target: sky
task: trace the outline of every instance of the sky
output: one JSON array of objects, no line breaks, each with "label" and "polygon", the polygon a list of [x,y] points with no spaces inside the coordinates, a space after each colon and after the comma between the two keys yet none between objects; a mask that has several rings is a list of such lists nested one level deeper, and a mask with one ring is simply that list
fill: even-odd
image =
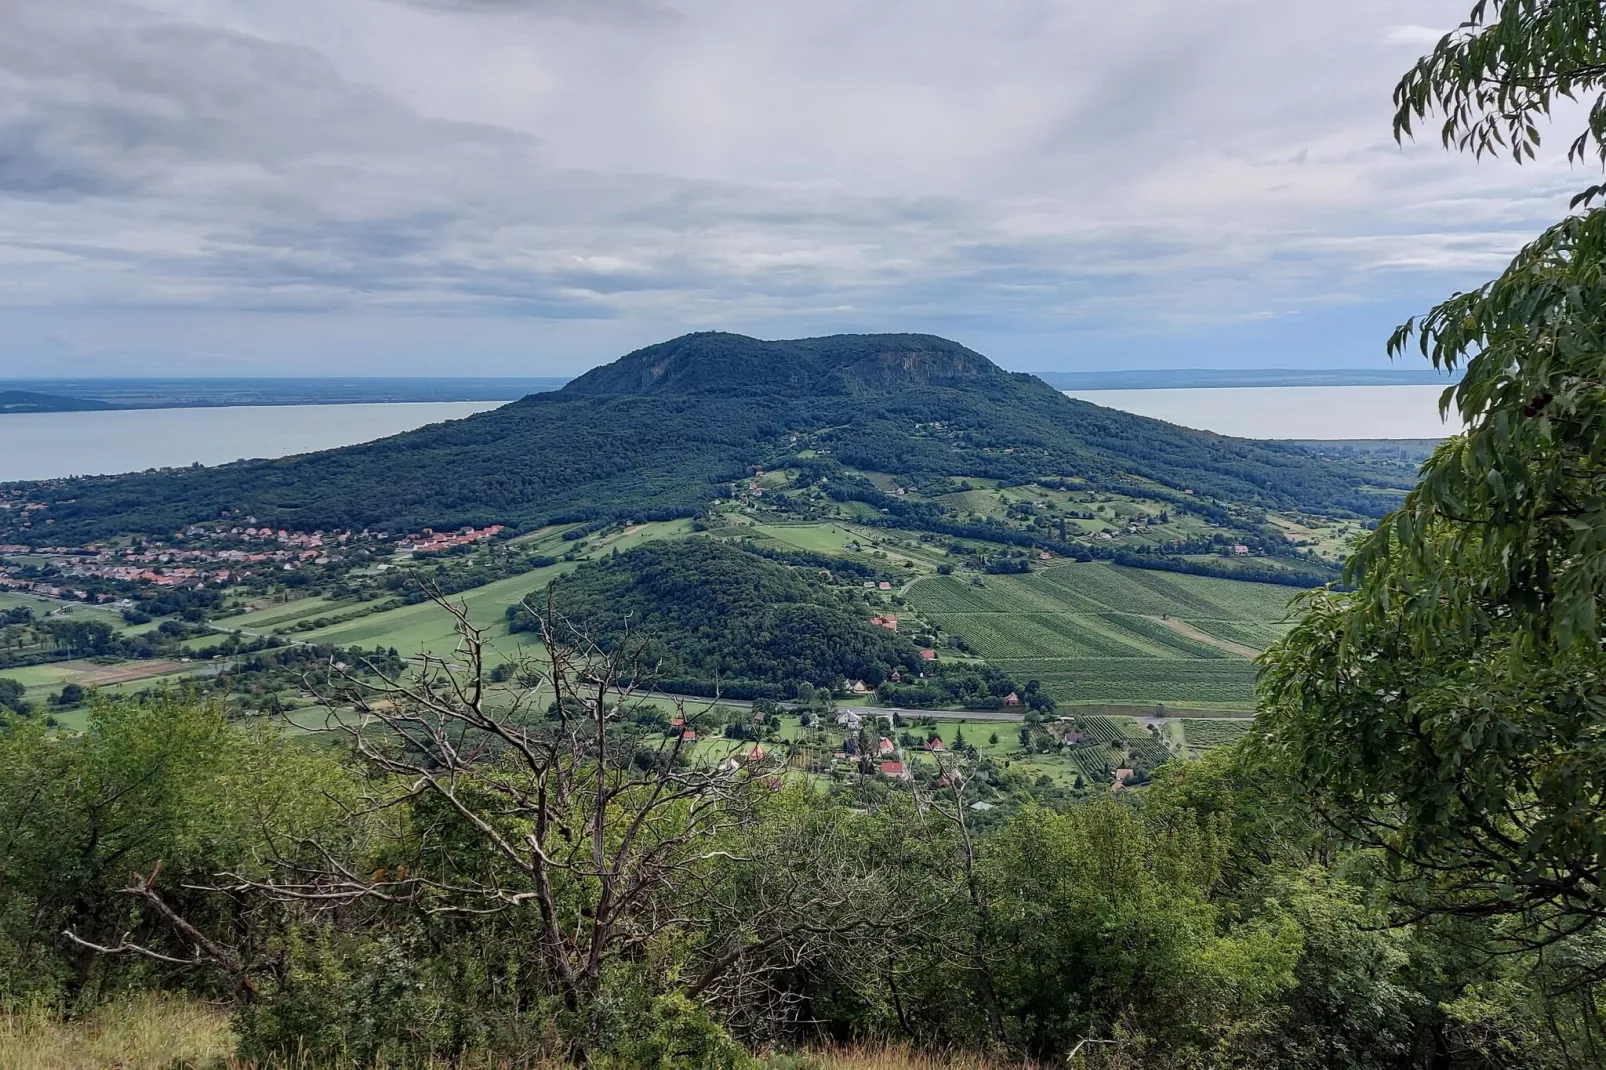
[{"label": "sky", "polygon": [[1390,91],[1401,73],[1466,13],[1470,0],[1216,0],[1204,5],[1171,0],[877,0],[15,0],[0,6],[0,377],[186,375],[565,375],[690,330],[727,330],[773,338],[860,331],[923,331],[955,338],[1018,370],[1387,366],[1383,342],[1396,322],[1492,275],[1593,176],[1567,166],[1560,132],[1534,164],[1451,156],[1432,135],[1403,147],[1392,141]]}]

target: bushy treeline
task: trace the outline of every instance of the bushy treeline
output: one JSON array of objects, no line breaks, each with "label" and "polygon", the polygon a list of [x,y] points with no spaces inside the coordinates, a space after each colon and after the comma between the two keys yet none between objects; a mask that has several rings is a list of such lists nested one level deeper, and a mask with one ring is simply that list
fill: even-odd
[{"label": "bushy treeline", "polygon": [[894,707],[937,708],[957,706],[967,709],[997,709],[1004,705],[1007,697],[1013,693],[1022,708],[1050,713],[1055,707],[1054,700],[1042,692],[1037,681],[1017,682],[995,666],[986,663],[945,661],[927,664],[922,676],[882,683],[876,690],[877,697],[885,705]]},{"label": "bushy treeline", "polygon": [[[608,646],[642,643],[642,662],[659,686],[689,694],[722,694],[732,698],[793,697],[803,682],[817,688],[838,688],[847,680],[879,685],[895,672],[918,674],[922,665],[917,648],[906,638],[869,623],[869,608],[846,600],[857,588],[830,588],[806,570],[790,567],[714,539],[696,538],[652,543],[584,565],[553,584],[554,626],[561,637],[576,629]],[[515,632],[538,631],[548,608],[543,602],[508,607],[509,627]]]},{"label": "bushy treeline", "polygon": [[143,633],[124,635],[105,620],[80,617],[49,617],[9,626],[0,635],[0,668],[41,664],[73,658],[109,657],[135,659],[148,659],[181,654],[183,640],[207,632],[206,624],[188,625],[179,620],[169,619]]},{"label": "bushy treeline", "polygon": [[[467,793],[454,806],[336,748],[309,746],[228,723],[214,708],[179,697],[97,704],[84,735],[52,738],[36,723],[10,719],[0,735],[0,998],[78,1005],[130,989],[175,986],[233,1000],[243,1054],[261,1058],[292,1052],[332,1065],[405,1064],[472,1053],[524,1059],[540,1054],[609,1066],[744,1067],[750,1048],[869,1036],[1059,1060],[1084,1036],[1113,1042],[1134,1064],[1149,1067],[1409,1068],[1585,1065],[1563,1053],[1599,1002],[1592,990],[1546,993],[1552,970],[1542,956],[1500,954],[1489,926],[1447,918],[1411,921],[1378,895],[1385,858],[1338,844],[1244,752],[1162,769],[1140,799],[1115,797],[1059,811],[1027,807],[983,836],[962,826],[964,799],[830,796],[799,782],[751,793],[618,922],[592,989],[573,999],[524,880],[495,844],[528,831],[495,796]],[[580,867],[553,871],[557,924],[583,928],[600,879]],[[379,896],[274,897],[330,864]],[[463,911],[453,888],[494,881],[505,900]],[[153,948],[170,961],[100,953],[62,937],[68,931],[89,944]],[[664,809],[641,835],[672,835],[683,815]],[[707,982],[725,960],[740,961],[745,984]],[[199,937],[175,936],[170,917],[182,918]]]}]

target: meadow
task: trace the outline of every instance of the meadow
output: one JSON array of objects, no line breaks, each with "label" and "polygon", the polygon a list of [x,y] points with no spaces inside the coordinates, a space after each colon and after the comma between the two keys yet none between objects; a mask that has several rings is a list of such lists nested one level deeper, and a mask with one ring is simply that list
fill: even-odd
[{"label": "meadow", "polygon": [[1248,656],[1265,648],[1281,634],[1292,590],[1278,585],[1131,569],[1102,563],[1072,563],[1027,574],[976,578],[932,577],[914,583],[907,594],[915,608],[945,632],[962,638],[970,649],[1021,680],[1036,679],[1058,702],[1150,704],[1238,711],[1252,708],[1255,669]]},{"label": "meadow", "polygon": [[[296,635],[304,641],[333,643],[340,646],[393,647],[405,657],[426,652],[445,657],[458,646],[451,615],[433,603],[423,602],[370,614]],[[488,631],[490,639],[502,642],[501,654],[511,654],[517,647],[506,628],[505,609],[523,599],[538,596],[552,580],[577,567],[578,561],[562,561],[453,595],[451,601],[465,605],[470,622]],[[586,542],[583,559],[625,550],[651,540],[689,535],[692,529],[689,519],[639,524]],[[528,646],[528,636],[519,638]]]}]

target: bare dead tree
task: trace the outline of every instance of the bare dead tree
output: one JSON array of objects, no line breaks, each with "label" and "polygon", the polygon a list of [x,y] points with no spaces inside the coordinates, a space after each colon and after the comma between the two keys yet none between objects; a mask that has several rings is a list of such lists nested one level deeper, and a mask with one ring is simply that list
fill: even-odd
[{"label": "bare dead tree", "polygon": [[[663,936],[682,949],[674,984],[691,997],[726,1008],[783,1007],[796,1000],[782,978],[825,962],[850,963],[866,936],[893,933],[910,915],[872,861],[855,852],[842,815],[811,822],[806,799],[786,818],[781,773],[774,760],[698,761],[688,738],[718,704],[671,699],[676,723],[666,732],[649,729],[656,666],[645,643],[626,632],[600,641],[559,614],[550,589],[543,607],[525,606],[539,622],[540,649],[513,653],[514,671],[498,684],[489,670],[500,654],[463,605],[429,591],[453,622],[459,642],[450,656],[423,655],[410,670],[394,673],[378,662],[327,666],[312,685],[326,710],[325,730],[343,739],[369,777],[370,794],[346,812],[350,824],[397,843],[426,835],[419,806],[448,819],[475,844],[476,865],[454,864],[447,851],[415,856],[414,866],[374,867],[358,836],[328,832],[284,841],[268,831],[254,869],[220,874],[209,890],[348,929],[387,910],[429,917],[527,913],[539,970],[520,977],[577,1010],[598,994],[610,964],[645,960]],[[180,966],[223,970],[244,985],[275,966],[207,936],[160,902],[153,874],[131,886],[190,952],[181,956],[123,939],[116,947],[77,942],[97,952],[142,955]]]},{"label": "bare dead tree", "polygon": [[996,945],[991,909],[977,864],[977,853],[969,822],[965,795],[970,779],[960,764],[946,765],[939,756],[939,776],[936,782],[946,791],[947,799],[935,794],[927,801],[916,788],[917,804],[925,806],[953,825],[959,838],[964,885],[972,922],[970,934],[962,953],[960,965],[976,975],[982,995],[990,1031],[995,1042],[1002,1042],[1004,1037],[1002,1016],[998,999],[992,958]]}]

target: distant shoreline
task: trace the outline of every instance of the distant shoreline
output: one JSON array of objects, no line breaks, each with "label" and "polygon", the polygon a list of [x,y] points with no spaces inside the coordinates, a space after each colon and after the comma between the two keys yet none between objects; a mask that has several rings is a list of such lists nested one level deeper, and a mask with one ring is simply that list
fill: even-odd
[{"label": "distant shoreline", "polygon": [[[571,380],[567,377],[331,377],[276,377],[24,378],[0,379],[0,394],[11,391],[53,396],[57,401],[79,401],[82,405],[56,407],[55,411],[69,411],[443,402],[498,401],[559,389]],[[1448,385],[1453,381],[1428,369],[1181,369],[1140,369],[1081,372],[1042,372],[1035,375],[1059,390],[1124,390],[1312,386]],[[9,410],[0,405],[0,415],[47,409]]]},{"label": "distant shoreline", "polygon": [[1450,386],[1457,380],[1428,369],[1175,369],[1143,369],[1139,370],[1079,372],[1036,372],[1038,377],[1060,390],[1123,390],[1281,387],[1383,386]]},{"label": "distant shoreline", "polygon": [[[241,407],[462,402],[501,402],[559,388],[569,380],[562,377],[481,377],[447,378],[409,377],[278,378],[259,377],[222,379],[188,378],[13,379],[0,381],[0,396],[9,391],[53,396],[55,400],[89,402],[77,409],[58,405],[53,411],[110,411]],[[30,410],[16,410],[18,416]]]}]

